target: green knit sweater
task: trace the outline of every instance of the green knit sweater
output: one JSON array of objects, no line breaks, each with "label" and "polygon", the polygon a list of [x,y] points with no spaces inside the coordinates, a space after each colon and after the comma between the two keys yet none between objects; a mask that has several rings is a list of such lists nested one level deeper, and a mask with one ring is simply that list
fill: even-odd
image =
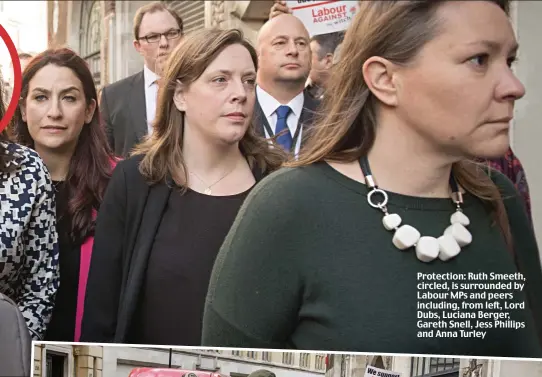
[{"label": "green knit sweater", "polygon": [[[305,167],[281,170],[268,177],[255,188],[244,203],[219,253],[212,274],[203,323],[203,346],[260,348],[287,348],[389,353],[444,354],[513,357],[542,357],[540,325],[535,324],[534,318],[542,319],[542,274],[537,245],[520,198],[511,182],[500,173],[495,173],[494,180],[503,192],[515,243],[516,264],[497,227],[492,221],[481,201],[468,194],[464,198],[464,212],[472,222],[468,227],[474,239],[456,258],[449,261],[420,262],[413,251],[400,251],[392,245],[392,233],[382,226],[382,212],[369,206],[366,199],[368,187],[341,174],[324,162]],[[439,237],[450,223],[455,207],[450,199],[420,198],[389,193],[389,213],[398,213],[406,224],[414,226],[422,235]],[[504,294],[488,298],[489,293],[507,293],[497,287],[476,287],[467,293],[478,293],[483,309],[461,307],[467,300],[460,296],[450,297],[451,293],[465,290],[452,288],[451,284],[509,282],[475,280],[480,272],[510,274],[518,272],[517,265],[524,275],[526,288],[506,301]],[[455,311],[449,307],[433,310],[441,319],[419,318],[418,305],[427,305],[431,300],[421,298],[428,293],[449,293],[445,299],[432,299],[444,306],[456,303],[461,310]],[[445,280],[419,280],[419,274],[439,274],[448,280],[450,291],[430,287],[424,291],[417,288],[419,283],[441,283]],[[509,318],[482,318],[483,313],[504,312],[505,302],[527,302],[524,309],[512,310]],[[487,309],[497,301],[502,309]],[[510,329],[520,323],[524,323],[524,328]],[[470,318],[444,318],[465,315]],[[433,328],[424,327],[431,321]]]}]

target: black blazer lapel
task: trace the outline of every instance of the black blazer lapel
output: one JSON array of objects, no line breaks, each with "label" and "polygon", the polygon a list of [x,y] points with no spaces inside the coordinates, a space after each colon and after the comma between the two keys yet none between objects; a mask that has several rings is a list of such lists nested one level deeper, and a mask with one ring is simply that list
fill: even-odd
[{"label": "black blazer lapel", "polygon": [[[253,117],[254,121],[253,123],[257,134],[262,137],[265,137],[264,124],[268,126],[269,126],[269,123],[263,111],[259,102],[257,94],[256,93],[256,98]],[[273,127],[269,128],[273,129]]]},{"label": "black blazer lapel", "polygon": [[158,184],[150,188],[148,194],[145,206],[140,223],[138,235],[133,247],[133,251],[127,267],[128,272],[125,284],[125,288],[121,294],[117,327],[115,335],[115,342],[122,343],[128,341],[128,334],[137,305],[142,285],[144,281],[148,260],[158,228],[169,199],[172,190],[167,184]]},{"label": "black blazer lapel", "polygon": [[319,101],[313,98],[305,91],[304,94],[304,98],[303,109],[300,116],[300,121],[304,126],[311,125],[315,114],[320,103]]},{"label": "black blazer lapel", "polygon": [[142,140],[148,133],[147,120],[145,91],[144,74],[142,70],[140,73],[135,76],[130,88],[130,92],[125,95],[131,96],[130,105],[130,110],[134,133],[135,133],[136,143]]},{"label": "black blazer lapel", "polygon": [[303,127],[303,134],[301,142],[302,147],[306,141],[312,127],[316,113],[320,104],[320,100],[314,99],[305,89],[304,96],[304,100],[303,109],[300,115],[299,121]]}]

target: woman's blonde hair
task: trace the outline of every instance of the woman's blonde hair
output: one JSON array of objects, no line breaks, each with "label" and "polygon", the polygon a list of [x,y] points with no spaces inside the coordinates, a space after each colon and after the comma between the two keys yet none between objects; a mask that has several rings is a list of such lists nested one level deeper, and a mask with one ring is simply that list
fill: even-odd
[{"label": "woman's blonde hair", "polygon": [[[321,161],[352,162],[367,154],[374,144],[377,124],[376,119],[377,99],[370,91],[361,73],[364,62],[372,56],[379,56],[397,64],[408,64],[418,53],[439,31],[439,20],[435,13],[443,1],[428,0],[412,1],[391,1],[370,0],[361,2],[359,11],[346,33],[342,44],[340,57],[333,69],[322,105],[309,138],[298,160],[289,162],[287,166],[302,166]],[[501,194],[482,164],[466,160],[453,164],[453,171],[459,184],[467,191],[484,201],[494,216],[511,251],[512,249],[510,229]],[[499,6],[504,12],[509,13],[509,0],[487,0]]]},{"label": "woman's blonde hair", "polygon": [[[178,185],[186,189],[187,174],[182,151],[184,124],[184,114],[174,105],[173,98],[178,80],[188,87],[202,75],[205,70],[225,48],[231,45],[239,44],[246,48],[250,55],[257,70],[257,55],[255,49],[244,37],[243,33],[236,29],[225,30],[215,29],[205,29],[187,35],[172,53],[167,62],[164,73],[159,86],[156,116],[154,122],[152,135],[134,149],[131,155],[144,155],[139,168],[141,173],[149,183],[166,182],[170,179]],[[268,173],[279,168],[286,159],[286,155],[278,148],[270,148],[269,142],[264,138],[257,135],[253,121],[239,143],[240,150],[246,158],[251,168],[258,168],[263,174]]]}]

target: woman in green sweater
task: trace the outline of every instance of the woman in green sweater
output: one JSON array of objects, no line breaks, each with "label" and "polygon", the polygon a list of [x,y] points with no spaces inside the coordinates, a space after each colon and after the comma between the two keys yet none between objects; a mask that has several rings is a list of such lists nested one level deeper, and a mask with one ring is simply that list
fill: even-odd
[{"label": "woman in green sweater", "polygon": [[364,1],[344,38],[342,58],[333,72],[319,123],[314,126],[312,139],[296,162],[267,178],[248,196],[215,262],[204,316],[203,345],[212,346],[358,351],[362,352],[436,354],[517,357],[541,357],[542,275],[538,248],[521,199],[511,182],[501,174],[470,162],[475,157],[489,159],[504,155],[509,146],[509,126],[515,101],[524,95],[524,88],[510,69],[518,48],[508,16],[508,1],[457,2],[453,1]]}]

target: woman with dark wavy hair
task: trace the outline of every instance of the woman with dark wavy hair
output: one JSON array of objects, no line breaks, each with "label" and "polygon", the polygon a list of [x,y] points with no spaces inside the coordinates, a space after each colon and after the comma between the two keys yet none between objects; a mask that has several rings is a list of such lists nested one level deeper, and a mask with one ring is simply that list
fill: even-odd
[{"label": "woman with dark wavy hair", "polygon": [[37,151],[50,171],[56,192],[59,242],[60,246],[60,273],[61,279],[52,320],[48,328],[46,340],[71,341],[78,339],[78,327],[75,322],[80,322],[81,312],[95,224],[95,215],[99,208],[112,172],[113,155],[109,150],[104,130],[100,123],[97,94],[92,75],[85,61],[71,50],[63,48],[44,51],[33,59],[24,71],[20,105],[15,114],[14,129],[18,142]]},{"label": "woman with dark wavy hair", "polygon": [[[25,319],[33,340],[42,340],[50,319],[59,282],[58,265],[58,250],[57,233],[55,227],[55,197],[51,178],[44,164],[35,151],[9,141],[6,130],[1,130],[0,136],[0,292],[16,302]],[[5,116],[4,99],[0,99],[0,120]],[[0,80],[0,93],[2,93],[2,80]]]},{"label": "woman with dark wavy hair", "polygon": [[119,164],[114,173],[99,214],[87,293],[81,341],[154,344],[196,345],[200,344],[202,315],[209,277],[215,257],[245,198],[262,177],[279,168],[286,156],[279,148],[271,149],[268,141],[256,135],[252,120],[255,98],[255,83],[257,63],[256,51],[238,30],[204,30],[186,37],[169,58],[158,95],[158,106],[152,136],[135,150],[135,155]]}]

